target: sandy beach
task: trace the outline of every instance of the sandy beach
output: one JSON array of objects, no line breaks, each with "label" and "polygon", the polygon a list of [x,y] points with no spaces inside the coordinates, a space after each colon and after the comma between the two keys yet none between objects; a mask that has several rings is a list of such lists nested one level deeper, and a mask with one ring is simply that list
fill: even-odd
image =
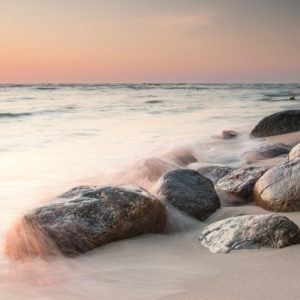
[{"label": "sandy beach", "polygon": [[[13,287],[6,289],[6,299],[12,296],[16,299],[30,298],[43,292],[48,294],[44,299],[85,299],[92,300],[100,294],[102,299],[189,299],[194,300],[198,299],[225,300],[253,299],[257,300],[270,299],[298,299],[300,294],[298,283],[299,266],[298,259],[300,259],[299,245],[278,249],[261,248],[261,249],[233,251],[227,254],[214,254],[200,244],[198,237],[203,227],[215,221],[240,214],[260,214],[271,213],[253,205],[240,207],[227,207],[219,210],[203,223],[177,216],[175,221],[181,228],[185,223],[188,228],[160,235],[147,235],[113,243],[94,250],[75,259],[63,259],[52,263],[38,262],[12,265],[1,279],[3,287],[8,278],[16,283]],[[300,227],[300,213],[282,214],[287,216]],[[15,287],[23,289],[22,295],[16,296]],[[79,284],[80,290],[72,288]],[[36,285],[31,284],[37,279]],[[29,287],[24,289],[24,285]]]}]

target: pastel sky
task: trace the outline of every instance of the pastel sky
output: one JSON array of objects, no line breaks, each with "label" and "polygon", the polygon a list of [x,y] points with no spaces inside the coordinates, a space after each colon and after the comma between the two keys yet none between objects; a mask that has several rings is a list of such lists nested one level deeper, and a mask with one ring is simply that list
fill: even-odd
[{"label": "pastel sky", "polygon": [[300,82],[300,0],[138,0],[0,0],[0,82],[5,83],[62,82],[243,82]]}]

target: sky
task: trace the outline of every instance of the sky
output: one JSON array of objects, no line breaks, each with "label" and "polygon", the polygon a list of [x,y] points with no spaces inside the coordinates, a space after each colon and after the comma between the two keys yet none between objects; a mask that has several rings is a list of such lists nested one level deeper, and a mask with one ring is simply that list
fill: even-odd
[{"label": "sky", "polygon": [[24,83],[59,82],[63,83],[156,82],[300,82],[300,0],[153,0],[18,0],[0,0],[0,83]]}]

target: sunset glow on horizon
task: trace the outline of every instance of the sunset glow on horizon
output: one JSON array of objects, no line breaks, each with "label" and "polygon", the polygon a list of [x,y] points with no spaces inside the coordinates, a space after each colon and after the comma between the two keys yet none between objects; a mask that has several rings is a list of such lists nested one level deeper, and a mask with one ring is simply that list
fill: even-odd
[{"label": "sunset glow on horizon", "polygon": [[114,1],[78,0],[74,1],[60,0],[44,1],[30,0],[22,2],[15,0],[5,0],[1,3],[0,18],[0,34],[1,38],[0,59],[0,83],[71,82],[98,82],[278,82],[300,82],[300,33],[300,1],[293,0],[281,1],[277,0],[231,1],[214,0],[210,1],[188,1],[168,0],[157,1],[135,0]]}]

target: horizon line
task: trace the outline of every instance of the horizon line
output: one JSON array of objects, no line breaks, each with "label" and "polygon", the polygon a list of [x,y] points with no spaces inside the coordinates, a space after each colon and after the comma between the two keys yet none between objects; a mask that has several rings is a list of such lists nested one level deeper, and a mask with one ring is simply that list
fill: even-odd
[{"label": "horizon line", "polygon": [[287,82],[280,81],[276,82],[268,81],[255,82],[250,81],[234,82],[194,82],[165,82],[161,81],[163,82],[24,82],[26,83],[20,82],[0,82],[0,86],[7,85],[18,86],[33,85],[161,85],[165,84],[188,85],[188,84],[192,85],[201,84],[205,85],[222,84],[300,84],[300,80],[299,82],[293,81],[285,81]]}]

